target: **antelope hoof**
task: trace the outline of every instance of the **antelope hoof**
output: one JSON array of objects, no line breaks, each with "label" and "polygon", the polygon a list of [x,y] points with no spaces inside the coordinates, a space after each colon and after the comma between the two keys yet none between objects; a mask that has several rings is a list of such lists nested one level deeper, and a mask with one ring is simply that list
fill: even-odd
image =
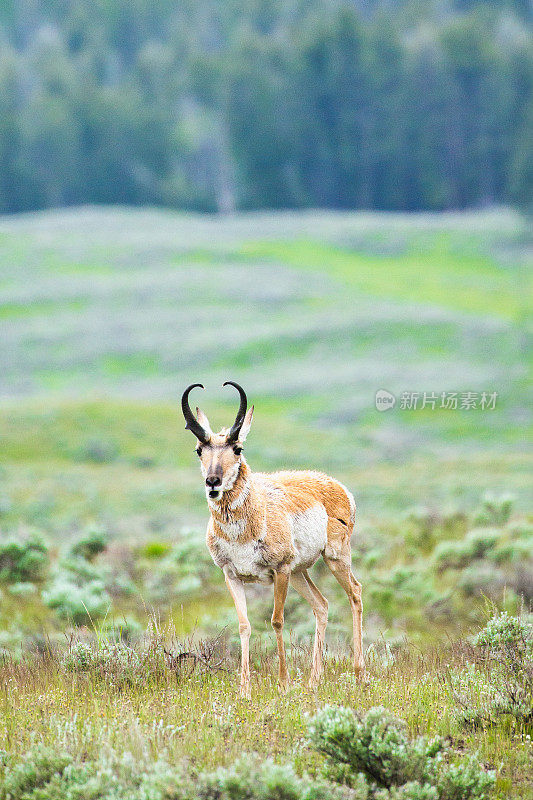
[{"label": "antelope hoof", "polygon": [[371,681],[366,670],[364,664],[362,666],[358,665],[354,667],[354,677],[362,683],[367,684]]},{"label": "antelope hoof", "polygon": [[316,691],[320,682],[320,678],[321,676],[320,674],[316,675],[312,674],[308,682],[308,688],[314,691]]},{"label": "antelope hoof", "polygon": [[248,686],[241,686],[240,689],[239,694],[239,698],[243,700],[251,700],[251,692],[249,684]]}]

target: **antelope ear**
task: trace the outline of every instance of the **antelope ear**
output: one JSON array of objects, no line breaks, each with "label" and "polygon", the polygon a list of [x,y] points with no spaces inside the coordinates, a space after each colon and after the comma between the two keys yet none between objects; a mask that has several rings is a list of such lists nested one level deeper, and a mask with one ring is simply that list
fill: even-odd
[{"label": "antelope ear", "polygon": [[243,423],[241,427],[238,439],[239,442],[244,443],[248,434],[250,430],[253,418],[254,406],[252,406],[247,412],[244,419]]},{"label": "antelope ear", "polygon": [[208,418],[202,410],[196,407],[196,416],[199,423],[204,429],[210,438],[213,435]]}]

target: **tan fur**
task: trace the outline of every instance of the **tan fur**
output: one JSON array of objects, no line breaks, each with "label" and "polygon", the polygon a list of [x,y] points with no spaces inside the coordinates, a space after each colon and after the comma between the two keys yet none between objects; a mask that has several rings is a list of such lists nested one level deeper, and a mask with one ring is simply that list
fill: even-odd
[{"label": "tan fur", "polygon": [[[349,541],[354,527],[349,500],[341,484],[323,473],[308,471],[284,471],[270,474],[252,473],[242,456],[238,477],[232,489],[224,494],[221,500],[210,508],[213,526],[208,530],[207,544],[213,557],[213,537],[230,538],[220,527],[220,523],[242,519],[246,521],[245,529],[237,540],[244,543],[261,535],[266,521],[266,541],[272,553],[272,564],[291,561],[294,551],[287,537],[287,515],[305,511],[317,503],[322,503],[330,520],[328,527],[328,548],[333,552],[340,552],[345,541]],[[241,506],[233,509],[232,505],[241,493],[246,481],[250,481],[250,490],[247,498]],[[221,458],[227,465],[232,460],[222,453]]]},{"label": "tan fur", "polygon": [[[242,454],[234,451],[234,446],[226,442],[227,428],[216,434],[209,429],[210,437],[207,444],[200,445],[202,469],[206,482],[212,476],[218,476],[223,488],[226,480],[233,481],[215,500],[208,499],[211,516],[207,529],[207,546],[215,563],[224,570],[227,585],[237,608],[242,651],[241,672],[241,696],[250,697],[249,660],[250,629],[243,586],[248,581],[265,580],[274,584],[274,605],[272,625],[276,634],[279,659],[279,685],[286,690],[288,677],[283,639],[283,610],[289,582],[311,605],[316,618],[316,626],[311,685],[316,686],[322,671],[322,658],[327,617],[327,602],[307,573],[307,569],[320,555],[346,592],[351,605],[353,620],[354,666],[357,673],[363,672],[361,587],[352,574],[350,541],[355,521],[355,504],[351,495],[341,483],[323,473],[311,471],[282,471],[270,474],[252,472]],[[303,555],[295,549],[295,523],[303,519],[303,531],[308,521],[314,536],[313,522],[314,518],[326,528],[320,550],[302,562]],[[197,414],[205,428],[209,424],[207,418],[197,410]],[[247,415],[246,434],[249,430],[253,412],[252,408]]]}]

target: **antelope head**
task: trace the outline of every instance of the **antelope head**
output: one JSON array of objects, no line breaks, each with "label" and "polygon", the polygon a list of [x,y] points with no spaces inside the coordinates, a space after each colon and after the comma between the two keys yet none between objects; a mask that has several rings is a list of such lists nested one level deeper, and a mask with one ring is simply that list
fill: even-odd
[{"label": "antelope head", "polygon": [[231,381],[227,381],[223,385],[232,385],[240,394],[240,404],[235,421],[230,429],[223,428],[217,433],[213,432],[206,414],[196,407],[196,418],[189,407],[188,397],[191,390],[197,387],[204,389],[203,384],[191,384],[183,394],[181,403],[187,429],[195,435],[197,440],[196,452],[200,460],[202,474],[205,480],[206,494],[209,500],[214,501],[220,500],[224,492],[231,490],[238,476],[243,456],[243,446],[250,429],[253,417],[253,405],[247,412],[247,397],[241,386]]}]

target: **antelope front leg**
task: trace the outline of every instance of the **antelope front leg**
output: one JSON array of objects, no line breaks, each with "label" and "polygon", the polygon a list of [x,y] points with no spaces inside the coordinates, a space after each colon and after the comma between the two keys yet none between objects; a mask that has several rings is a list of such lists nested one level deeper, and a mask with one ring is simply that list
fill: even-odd
[{"label": "antelope front leg", "polygon": [[286,661],[285,649],[283,639],[284,611],[284,606],[286,599],[290,575],[288,568],[287,571],[283,570],[274,573],[274,606],[271,623],[276,635],[279,664],[279,678],[278,678],[280,690],[284,692],[287,690],[289,679]]},{"label": "antelope front leg", "polygon": [[225,571],[225,578],[227,586],[234,602],[237,613],[239,624],[239,630],[241,645],[241,673],[240,696],[247,699],[251,699],[250,682],[249,649],[249,642],[251,631],[251,627],[247,615],[247,606],[245,592],[243,583],[238,579],[233,577]]}]

